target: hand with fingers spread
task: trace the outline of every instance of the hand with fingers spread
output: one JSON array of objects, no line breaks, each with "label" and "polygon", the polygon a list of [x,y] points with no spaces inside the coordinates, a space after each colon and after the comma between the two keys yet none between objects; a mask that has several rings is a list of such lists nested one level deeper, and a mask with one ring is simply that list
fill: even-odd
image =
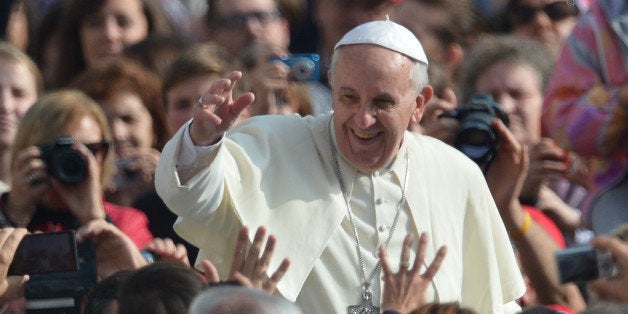
[{"label": "hand with fingers spread", "polygon": [[193,121],[190,127],[190,135],[193,142],[196,146],[208,146],[215,143],[221,138],[223,134],[233,126],[241,112],[252,103],[255,97],[252,93],[245,93],[234,99],[233,91],[236,83],[242,76],[242,72],[236,71],[229,74],[224,78],[214,81],[211,86],[209,91],[199,99],[199,105],[194,108],[193,115]]},{"label": "hand with fingers spread", "polygon": [[0,230],[0,307],[12,300],[22,296],[25,283],[29,280],[29,275],[15,276],[8,276],[8,270],[18,246],[23,237],[27,234],[27,230],[23,228],[5,228]]},{"label": "hand with fingers spread", "polygon": [[190,266],[188,257],[187,250],[184,245],[179,243],[175,244],[172,239],[166,238],[154,238],[152,242],[148,244],[143,249],[158,255],[160,261],[165,262],[178,263],[182,264],[186,266]]},{"label": "hand with fingers spread", "polygon": [[[228,281],[238,281],[243,286],[254,287],[265,291],[270,294],[274,293],[277,284],[288,270],[290,263],[288,259],[284,258],[276,271],[268,278],[267,271],[274,251],[276,240],[274,236],[270,235],[266,238],[266,229],[262,226],[258,228],[251,246],[249,248],[248,227],[244,226],[239,231],[234,253],[234,257],[229,274]],[[202,264],[205,270],[208,283],[217,283],[219,280],[214,266],[208,261],[203,261]],[[266,239],[266,246],[262,249],[263,243]]]},{"label": "hand with fingers spread", "polygon": [[411,248],[413,240],[412,234],[408,234],[404,240],[401,255],[399,270],[397,273],[393,273],[387,257],[387,253],[385,247],[381,246],[379,252],[381,259],[381,265],[384,276],[384,285],[383,298],[381,304],[382,311],[393,310],[403,313],[407,313],[428,302],[426,294],[427,289],[435,275],[438,271],[447,252],[446,246],[440,247],[432,263],[426,268],[425,272],[421,273],[421,269],[424,265],[425,255],[428,244],[428,234],[422,233],[419,239],[416,256],[414,261],[411,265],[409,258]]}]

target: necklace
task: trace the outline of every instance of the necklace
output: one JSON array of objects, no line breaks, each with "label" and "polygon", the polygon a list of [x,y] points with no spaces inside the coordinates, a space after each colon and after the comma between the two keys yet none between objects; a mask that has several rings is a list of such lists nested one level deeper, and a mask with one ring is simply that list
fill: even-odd
[{"label": "necklace", "polygon": [[[372,300],[372,292],[370,288],[371,282],[381,265],[380,259],[377,263],[375,267],[368,277],[366,275],[366,265],[362,253],[360,241],[357,230],[357,228],[351,208],[350,201],[350,196],[348,193],[343,180],[338,158],[338,153],[334,145],[332,135],[331,124],[333,119],[333,115],[329,123],[330,145],[335,168],[335,174],[339,183],[343,196],[348,217],[352,227],[356,248],[357,257],[361,267],[362,283],[362,303],[357,305],[350,305],[347,309],[347,314],[370,313],[379,313],[379,307],[374,306]],[[406,164],[406,168],[403,187],[401,191],[401,199],[397,205],[394,219],[383,247],[387,247],[395,230],[398,220],[402,205],[406,202],[406,191],[408,182],[409,168],[409,158],[407,152],[405,154]]]}]

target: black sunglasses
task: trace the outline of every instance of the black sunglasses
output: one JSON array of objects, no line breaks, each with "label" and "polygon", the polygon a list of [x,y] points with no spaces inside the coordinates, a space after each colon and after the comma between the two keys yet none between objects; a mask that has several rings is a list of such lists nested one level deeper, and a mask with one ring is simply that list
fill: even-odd
[{"label": "black sunglasses", "polygon": [[109,150],[110,146],[110,142],[105,140],[102,141],[93,143],[84,143],[83,145],[87,147],[91,152],[94,156],[95,156],[102,153],[105,157]]},{"label": "black sunglasses", "polygon": [[577,6],[568,4],[567,1],[557,1],[545,5],[541,7],[535,7],[524,5],[516,5],[511,8],[510,13],[510,17],[512,24],[517,25],[531,22],[536,16],[539,11],[543,12],[553,21],[559,21],[566,18],[579,15],[579,11]]}]

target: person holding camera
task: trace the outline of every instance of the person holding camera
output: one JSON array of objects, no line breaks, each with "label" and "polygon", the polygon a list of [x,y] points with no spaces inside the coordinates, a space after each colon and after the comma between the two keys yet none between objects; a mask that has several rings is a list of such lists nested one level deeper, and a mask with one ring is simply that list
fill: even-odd
[{"label": "person holding camera", "polygon": [[308,83],[318,81],[318,55],[311,55],[317,58],[310,58],[303,55],[293,57],[279,47],[275,47],[268,44],[255,44],[248,47],[243,53],[240,59],[244,68],[245,84],[257,96],[253,104],[244,111],[243,118],[247,117],[268,114],[290,114],[297,113],[302,116],[314,114],[312,98],[308,89]]},{"label": "person holding camera", "polygon": [[[468,103],[459,107],[453,115],[461,119],[456,142],[462,150],[477,143],[478,137],[468,136],[483,130],[491,134],[492,140],[483,142],[483,146],[466,152],[486,169],[487,180],[501,216],[516,248],[522,271],[530,285],[525,297],[519,301],[525,306],[538,304],[562,304],[578,311],[586,306],[576,286],[559,284],[554,253],[566,245],[563,234],[547,213],[562,212],[563,216],[556,220],[560,223],[570,221],[570,228],[564,228],[572,231],[580,227],[579,214],[549,188],[553,181],[570,179],[565,160],[566,152],[555,144],[553,140],[542,137],[540,128],[543,91],[552,69],[551,56],[540,44],[532,40],[513,35],[503,36],[491,36],[480,39],[470,50],[460,72],[461,77],[460,86],[462,99],[471,99]],[[497,161],[509,152],[502,142],[504,138],[510,138],[519,145],[526,147],[524,157],[527,164],[518,177],[510,175],[513,165]],[[490,105],[483,109],[483,102],[477,101],[477,92],[491,97]],[[503,128],[489,127],[489,117],[502,121]],[[474,158],[473,153],[488,152],[483,158]],[[476,118],[485,115],[485,120]]]},{"label": "person holding camera", "polygon": [[144,214],[135,209],[120,207],[104,201],[103,189],[110,177],[112,166],[111,132],[103,112],[94,101],[81,92],[70,90],[65,90],[46,95],[30,108],[20,124],[11,156],[12,174],[12,191],[2,195],[0,203],[2,226],[26,227],[30,231],[54,231],[78,228],[95,219],[105,219],[113,223],[132,239],[137,247],[142,248],[154,239],[147,227],[147,220]]},{"label": "person holding camera", "polygon": [[[255,100],[252,92],[237,96],[232,92],[243,74],[234,72],[213,83],[208,94],[194,110],[193,119],[184,125],[165,146],[156,173],[156,190],[169,208],[180,216],[174,228],[181,236],[200,248],[199,257],[211,259],[220,274],[227,273],[234,236],[241,225],[256,226],[263,225],[279,239],[287,239],[275,246],[275,254],[291,257],[291,269],[277,285],[277,292],[307,311],[319,313],[342,313],[379,312],[382,301],[383,281],[378,248],[384,246],[390,257],[389,262],[406,278],[421,267],[410,263],[419,252],[415,246],[403,253],[405,235],[411,232],[416,240],[423,231],[431,235],[423,256],[426,261],[434,261],[442,245],[448,249],[438,272],[430,279],[423,273],[415,273],[427,282],[426,301],[457,301],[482,313],[515,313],[519,308],[513,301],[524,293],[524,287],[507,234],[485,180],[477,165],[453,148],[437,140],[405,130],[421,113],[433,90],[427,83],[427,59],[420,43],[409,30],[391,21],[373,21],[358,26],[346,34],[336,46],[330,74],[334,112],[320,116],[272,115],[253,117],[234,125],[239,114]],[[270,260],[270,269],[276,268],[280,261]]]}]

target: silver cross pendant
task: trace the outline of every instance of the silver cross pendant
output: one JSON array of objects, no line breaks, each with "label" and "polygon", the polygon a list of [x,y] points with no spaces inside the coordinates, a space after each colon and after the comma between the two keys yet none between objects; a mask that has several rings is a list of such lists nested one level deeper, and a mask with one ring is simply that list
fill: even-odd
[{"label": "silver cross pendant", "polygon": [[372,302],[372,296],[371,292],[365,291],[362,296],[363,300],[361,304],[357,305],[348,306],[347,310],[347,314],[358,314],[367,313],[376,314],[380,312],[378,307],[374,306]]}]

